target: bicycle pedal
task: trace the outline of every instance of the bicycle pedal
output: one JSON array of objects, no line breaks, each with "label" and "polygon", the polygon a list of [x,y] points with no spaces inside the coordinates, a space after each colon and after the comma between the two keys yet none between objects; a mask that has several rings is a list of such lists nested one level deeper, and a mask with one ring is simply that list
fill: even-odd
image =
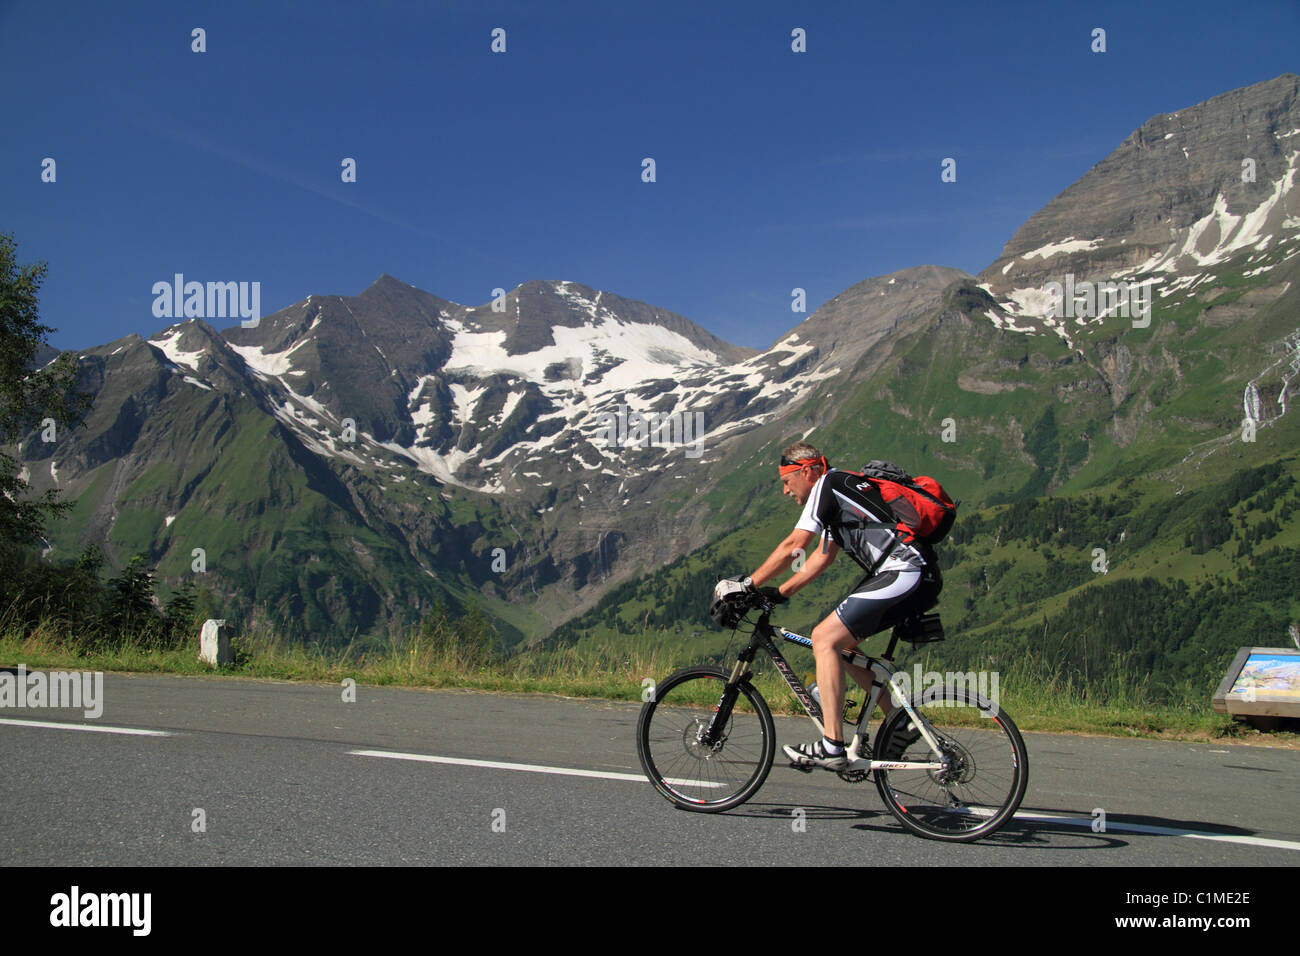
[{"label": "bicycle pedal", "polygon": [[811,773],[815,770],[822,769],[815,766],[799,764],[792,761],[789,764],[790,767],[805,773]]}]

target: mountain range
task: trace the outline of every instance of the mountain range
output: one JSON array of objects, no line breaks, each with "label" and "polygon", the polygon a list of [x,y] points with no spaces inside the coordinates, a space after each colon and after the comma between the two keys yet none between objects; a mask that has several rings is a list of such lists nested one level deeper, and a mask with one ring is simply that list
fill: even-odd
[{"label": "mountain range", "polygon": [[[455,304],[384,274],[357,296],[313,295],[258,322],[219,330],[196,318],[85,350],[77,357],[94,405],[82,426],[47,443],[35,432],[20,444],[23,475],[35,491],[58,486],[76,506],[68,519],[50,526],[46,554],[65,561],[97,542],[115,567],[143,551],[169,589],[190,578],[209,587],[241,628],[271,627],[297,640],[328,645],[391,639],[440,601],[455,609],[479,603],[510,643],[538,641],[574,619],[616,618],[612,588],[641,580],[707,546],[719,573],[751,569],[793,521],[774,478],[779,449],[803,436],[824,446],[838,466],[883,457],[940,477],[978,525],[1015,504],[1118,492],[1144,503],[1171,501],[1244,468],[1276,463],[1295,471],[1296,416],[1288,413],[1300,371],[1300,197],[1294,190],[1300,146],[1300,77],[1289,74],[1150,120],[1025,223],[979,276],[932,264],[864,280],[823,305],[762,352],[728,345],[683,316],[572,281],[533,280],[477,306]],[[1035,598],[1030,615],[1094,582],[1067,575],[1060,588]],[[1130,554],[1130,573],[1172,561],[1168,551]],[[1112,542],[1099,529],[1096,546],[1124,556],[1124,528]]]}]

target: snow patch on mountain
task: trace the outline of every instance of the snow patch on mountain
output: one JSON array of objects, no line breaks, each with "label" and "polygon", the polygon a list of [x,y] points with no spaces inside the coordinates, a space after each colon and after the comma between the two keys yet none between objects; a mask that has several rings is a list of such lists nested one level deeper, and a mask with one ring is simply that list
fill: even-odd
[{"label": "snow patch on mountain", "polygon": [[288,394],[292,401],[308,409],[319,420],[337,421],[336,417],[320,402],[308,396],[300,394],[281,380],[280,384]]},{"label": "snow patch on mountain", "polygon": [[244,347],[233,345],[228,346],[241,357],[249,368],[264,377],[277,378],[286,374],[291,370],[290,356],[298,349],[309,343],[312,339],[304,337],[288,349],[278,353],[266,353],[262,347]]},{"label": "snow patch on mountain", "polygon": [[[777,364],[781,366],[789,365],[797,361],[815,349],[813,343],[797,343],[798,334],[793,334],[778,345],[781,351],[789,349],[791,353],[788,357],[781,359]],[[744,364],[750,365],[754,364],[754,358]],[[776,347],[772,351],[777,351]]]},{"label": "snow patch on mountain", "polygon": [[[472,487],[455,478],[455,471],[464,463],[474,459],[481,448],[481,444],[469,450],[454,449],[442,455],[426,448],[414,447],[404,447],[392,442],[375,442],[371,436],[366,436],[369,441],[398,455],[408,458],[422,471],[431,475],[444,483],[457,485],[463,487]],[[481,486],[471,489],[487,493],[500,493],[505,490],[498,479],[494,479]]]},{"label": "snow patch on mountain", "polygon": [[1077,240],[1072,236],[1058,242],[1054,242],[1029,252],[1022,253],[1019,258],[1026,260],[1037,258],[1049,258],[1056,255],[1096,249],[1105,240],[1098,238],[1088,241],[1082,240]]},{"label": "snow patch on mountain", "polygon": [[[570,289],[571,282],[567,281],[556,282],[556,292],[584,311],[592,320],[596,320],[601,314],[600,303],[603,293],[598,291],[594,300],[588,298],[579,292]],[[612,314],[605,310],[605,315],[612,318]]]},{"label": "snow patch on mountain", "polygon": [[368,459],[357,453],[351,446],[344,443],[347,447],[339,448],[333,435],[307,432],[297,427],[299,420],[291,416],[285,416],[280,409],[276,414],[277,418],[294,428],[295,433],[306,448],[314,453],[323,457],[343,459],[359,467],[371,467],[384,464],[373,459]]},{"label": "snow patch on mountain", "polygon": [[500,413],[496,421],[497,424],[503,424],[508,421],[512,413],[524,396],[525,392],[516,392],[512,391],[508,395]]},{"label": "snow patch on mountain", "polygon": [[435,416],[433,399],[421,403],[417,406],[417,398],[428,383],[435,383],[439,380],[436,375],[428,374],[419,377],[414,387],[407,394],[407,406],[412,422],[417,428],[417,434],[422,438],[425,427],[433,422]]},{"label": "snow patch on mountain", "polygon": [[[1054,301],[1054,297],[1042,288],[1016,288],[1007,293],[1007,298],[1014,307],[1002,303],[1009,315],[1022,317],[1043,318],[1051,313]],[[986,291],[990,291],[987,287],[981,286]]]},{"label": "snow patch on mountain", "polygon": [[180,349],[178,342],[185,332],[183,327],[175,326],[160,333],[161,337],[150,338],[148,342],[158,348],[171,363],[187,368],[192,371],[197,372],[198,359],[206,353],[204,349],[187,352]]},{"label": "snow patch on mountain", "polygon": [[1180,261],[1190,259],[1198,265],[1212,265],[1224,262],[1235,253],[1253,246],[1262,250],[1274,229],[1287,227],[1294,220],[1287,214],[1286,201],[1296,182],[1298,151],[1288,156],[1288,171],[1274,183],[1270,194],[1251,212],[1233,216],[1228,210],[1226,197],[1219,192],[1209,213],[1191,225],[1181,239],[1139,265],[1115,273],[1116,277],[1179,270]]},{"label": "snow patch on mountain", "polygon": [[459,383],[453,383],[448,386],[452,394],[454,402],[454,408],[453,423],[463,425],[471,423],[473,419],[472,412],[478,400],[487,390],[487,386],[471,389]]},{"label": "snow patch on mountain", "polygon": [[551,330],[555,343],[532,352],[510,355],[504,348],[506,332],[458,332],[454,335],[452,354],[446,364],[446,371],[463,371],[481,376],[504,372],[515,374],[535,383],[543,383],[545,370],[570,358],[578,358],[584,376],[600,364],[600,352],[616,358],[616,368],[605,372],[601,383],[613,387],[628,387],[648,379],[658,378],[682,365],[712,365],[719,361],[718,356],[695,345],[678,333],[660,326],[624,322],[610,317],[576,328],[556,326]]}]

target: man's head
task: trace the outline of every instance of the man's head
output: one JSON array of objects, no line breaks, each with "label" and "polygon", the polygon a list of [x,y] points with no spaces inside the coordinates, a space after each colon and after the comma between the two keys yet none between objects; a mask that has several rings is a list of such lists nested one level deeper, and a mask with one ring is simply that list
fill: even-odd
[{"label": "man's head", "polygon": [[799,505],[803,505],[817,481],[829,468],[827,461],[820,451],[806,443],[797,443],[784,450],[780,465],[780,475],[783,486],[783,494],[793,496]]}]

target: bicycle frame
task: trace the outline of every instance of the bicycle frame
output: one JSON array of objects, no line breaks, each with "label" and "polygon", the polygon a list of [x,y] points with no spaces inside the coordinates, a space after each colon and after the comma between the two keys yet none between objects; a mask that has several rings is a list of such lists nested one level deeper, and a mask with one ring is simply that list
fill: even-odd
[{"label": "bicycle frame", "polygon": [[[889,761],[863,757],[862,751],[871,752],[867,731],[870,718],[886,685],[893,690],[892,698],[901,703],[935,755],[940,753],[939,743],[927,721],[917,714],[907,696],[897,685],[891,658],[898,640],[892,633],[889,645],[882,658],[872,658],[851,650],[840,651],[841,660],[870,670],[873,676],[872,689],[859,714],[853,738],[846,748],[849,763],[845,770],[906,769],[943,770],[946,764],[938,759],[927,761]],[[751,665],[758,651],[766,652],[795,697],[821,733],[825,733],[821,706],[809,693],[778,649],[774,640],[777,636],[788,642],[811,649],[812,640],[769,622],[770,611],[765,611],[760,617],[728,680],[722,699],[704,735],[705,742],[716,743],[718,716],[729,715],[735,700],[740,682],[751,673]]]}]

